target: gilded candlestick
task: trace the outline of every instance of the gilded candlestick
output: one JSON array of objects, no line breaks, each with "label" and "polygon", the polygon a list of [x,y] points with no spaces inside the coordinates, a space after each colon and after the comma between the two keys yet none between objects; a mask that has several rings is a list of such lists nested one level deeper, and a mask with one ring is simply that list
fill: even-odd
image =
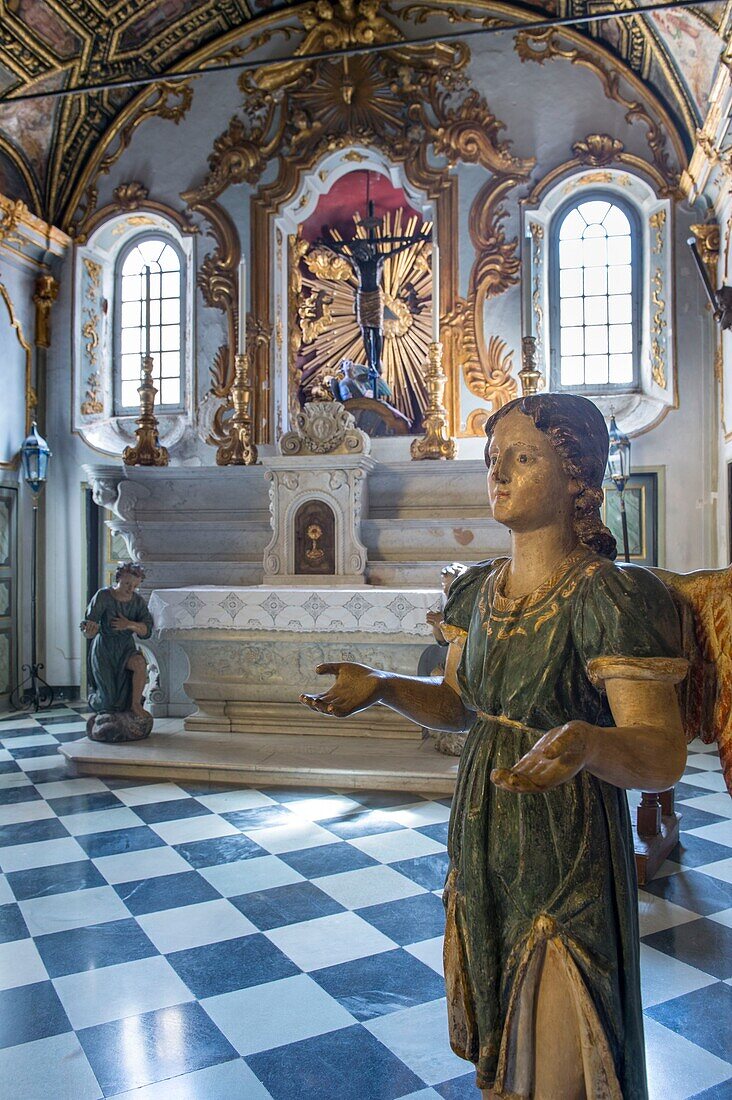
[{"label": "gilded candlestick", "polygon": [[141,369],[141,381],[138,391],[140,398],[140,415],[137,421],[136,437],[138,441],[134,447],[127,446],[123,453],[123,464],[130,466],[151,466],[160,467],[168,465],[169,457],[167,449],[159,444],[158,429],[158,421],[154,413],[155,396],[158,392],[152,380],[153,360],[149,354],[143,357]]},{"label": "gilded candlestick", "polygon": [[456,440],[450,437],[447,412],[443,403],[447,378],[442,367],[443,344],[434,340],[429,346],[429,356],[425,378],[428,394],[428,403],[424,418],[425,435],[414,440],[411,446],[411,455],[413,460],[434,459],[455,459],[457,448]]},{"label": "gilded candlestick", "polygon": [[258,451],[253,439],[252,405],[253,391],[250,363],[248,353],[235,355],[235,375],[230,394],[231,403],[234,410],[233,414],[225,423],[226,438],[216,450],[216,465],[255,465],[258,460]]},{"label": "gilded candlestick", "polygon": [[522,388],[522,396],[529,396],[537,393],[542,384],[542,374],[537,365],[537,342],[535,336],[524,336],[522,340],[522,367],[518,374]]}]

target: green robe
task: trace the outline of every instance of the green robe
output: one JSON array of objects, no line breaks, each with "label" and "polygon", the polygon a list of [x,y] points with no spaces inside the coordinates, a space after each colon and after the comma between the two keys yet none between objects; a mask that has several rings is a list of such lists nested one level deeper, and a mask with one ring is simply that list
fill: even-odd
[{"label": "green robe", "polygon": [[599,1052],[595,1096],[639,1100],[647,1097],[640,988],[636,882],[632,832],[625,792],[582,770],[575,778],[544,794],[515,794],[489,782],[492,768],[511,768],[545,732],[574,718],[607,728],[615,724],[605,695],[589,678],[587,662],[598,657],[679,658],[680,634],[676,610],[663,583],[641,567],[616,565],[581,546],[565,560],[557,573],[532,594],[513,600],[498,592],[504,558],[475,565],[453,583],[445,612],[445,623],[468,634],[458,676],[463,701],[477,714],[462,753],[449,830],[450,869],[445,896],[448,915],[445,955],[452,1045],[458,1054],[476,1063],[478,1087],[494,1087],[498,1096],[531,1097],[532,1088],[525,1062],[533,1008],[539,962],[550,940],[559,951],[583,1006],[589,1047]]},{"label": "green robe", "polygon": [[116,617],[123,617],[135,622],[144,622],[148,628],[145,637],[151,636],[154,624],[146,603],[139,594],[134,593],[130,601],[124,603],[116,600],[110,588],[103,588],[94,595],[86,611],[86,618],[100,624],[100,630],[91,642],[88,659],[88,697],[91,708],[98,713],[126,711],[130,709],[132,674],[126,667],[129,658],[138,652],[135,642],[135,634],[132,630],[115,631],[111,624]]}]

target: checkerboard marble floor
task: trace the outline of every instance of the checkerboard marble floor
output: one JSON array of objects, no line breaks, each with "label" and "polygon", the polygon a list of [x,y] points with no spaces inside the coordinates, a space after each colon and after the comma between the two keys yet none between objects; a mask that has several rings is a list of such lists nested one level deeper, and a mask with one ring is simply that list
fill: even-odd
[{"label": "checkerboard marble floor", "polygon": [[[58,744],[83,736],[82,710],[62,707],[35,717],[8,716],[0,725],[0,1093],[7,1100],[341,1100],[478,1100],[469,1066],[451,1053],[447,1040],[441,961],[442,904],[448,801],[403,793],[233,789],[190,784],[73,778],[58,751]],[[724,791],[716,749],[693,743],[686,775],[678,790],[684,837],[659,877],[640,893],[645,1022],[651,1100],[721,1100],[732,1096],[732,802]]]}]

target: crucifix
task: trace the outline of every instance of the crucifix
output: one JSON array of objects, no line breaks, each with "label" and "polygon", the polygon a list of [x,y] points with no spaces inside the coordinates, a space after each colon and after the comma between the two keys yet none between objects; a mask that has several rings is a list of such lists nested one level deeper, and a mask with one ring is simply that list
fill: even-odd
[{"label": "crucifix", "polygon": [[[387,258],[405,250],[418,242],[430,240],[430,234],[423,232],[410,235],[377,236],[376,229],[383,219],[375,217],[373,200],[368,199],[368,216],[360,222],[366,230],[366,237],[355,237],[348,241],[342,240],[330,233],[330,240],[321,239],[317,243],[344,257],[350,264],[358,283],[355,306],[357,322],[361,330],[368,370],[369,383],[372,387],[374,398],[378,399],[384,331],[385,303],[382,281],[384,264]],[[386,388],[382,380],[381,387],[382,394]]]}]

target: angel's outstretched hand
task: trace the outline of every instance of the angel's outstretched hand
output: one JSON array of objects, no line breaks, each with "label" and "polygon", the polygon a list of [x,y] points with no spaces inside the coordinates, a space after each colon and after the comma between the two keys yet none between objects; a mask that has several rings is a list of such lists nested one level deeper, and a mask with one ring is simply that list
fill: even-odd
[{"label": "angel's outstretched hand", "polygon": [[312,709],[327,715],[342,718],[358,712],[380,701],[380,697],[384,684],[384,674],[367,666],[348,662],[318,665],[315,671],[320,675],[332,675],[337,678],[332,687],[320,694],[301,694],[299,698],[301,702]]},{"label": "angel's outstretched hand", "polygon": [[594,727],[582,721],[572,721],[545,733],[531,749],[511,769],[494,769],[491,773],[491,781],[497,786],[516,793],[534,793],[547,791],[573,778],[590,760],[592,755]]}]

